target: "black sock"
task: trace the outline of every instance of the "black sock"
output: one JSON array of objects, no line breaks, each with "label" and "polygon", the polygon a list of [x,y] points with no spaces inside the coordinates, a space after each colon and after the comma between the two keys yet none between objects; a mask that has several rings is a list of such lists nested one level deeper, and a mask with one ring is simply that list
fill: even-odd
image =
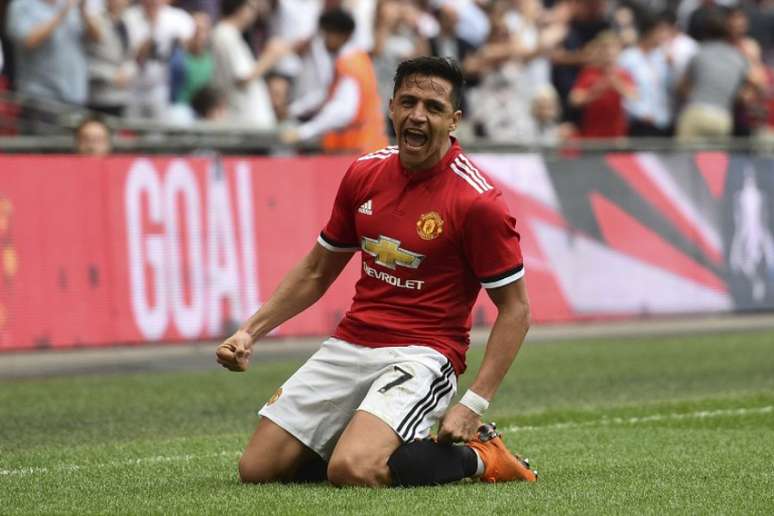
[{"label": "black sock", "polygon": [[328,463],[315,454],[313,458],[303,463],[298,469],[292,477],[291,482],[298,483],[315,483],[327,481],[327,469]]},{"label": "black sock", "polygon": [[477,469],[477,455],[469,446],[440,444],[430,440],[425,440],[402,444],[389,458],[388,462],[394,486],[422,486],[442,484],[458,481],[464,478],[474,475]]}]

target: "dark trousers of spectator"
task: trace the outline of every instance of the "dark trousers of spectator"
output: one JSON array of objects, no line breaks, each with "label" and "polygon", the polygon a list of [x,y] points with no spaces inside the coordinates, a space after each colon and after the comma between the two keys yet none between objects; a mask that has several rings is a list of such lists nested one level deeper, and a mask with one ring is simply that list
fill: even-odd
[{"label": "dark trousers of spectator", "polygon": [[629,121],[628,135],[632,137],[671,137],[673,133],[672,127],[659,128],[652,123],[641,119],[631,118]]}]

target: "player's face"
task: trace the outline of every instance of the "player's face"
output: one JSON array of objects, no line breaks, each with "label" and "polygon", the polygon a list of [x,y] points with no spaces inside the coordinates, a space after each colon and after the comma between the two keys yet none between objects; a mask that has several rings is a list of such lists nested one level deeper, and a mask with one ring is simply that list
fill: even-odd
[{"label": "player's face", "polygon": [[449,148],[449,133],[455,130],[461,117],[461,111],[455,110],[451,101],[452,85],[449,81],[440,78],[420,75],[413,75],[405,78],[390,102],[390,112],[397,138],[401,163],[409,170],[423,170],[431,167],[439,161]]}]

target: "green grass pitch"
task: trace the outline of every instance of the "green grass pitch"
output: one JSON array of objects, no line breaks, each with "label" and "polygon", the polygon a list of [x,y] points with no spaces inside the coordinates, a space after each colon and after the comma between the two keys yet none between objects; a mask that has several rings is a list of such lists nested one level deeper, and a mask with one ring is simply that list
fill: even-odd
[{"label": "green grass pitch", "polygon": [[[754,332],[695,337],[622,339],[526,344],[488,414],[505,434],[506,444],[529,457],[542,474],[539,483],[486,485],[471,482],[442,487],[414,489],[339,489],[324,485],[241,486],[235,473],[239,453],[257,421],[255,412],[299,362],[256,363],[246,375],[217,370],[181,373],[124,374],[0,382],[0,513],[139,514],[406,514],[429,515],[540,513],[552,514],[605,513],[774,514],[774,332]],[[481,358],[481,346],[470,352],[471,370],[460,385],[464,390]]]}]

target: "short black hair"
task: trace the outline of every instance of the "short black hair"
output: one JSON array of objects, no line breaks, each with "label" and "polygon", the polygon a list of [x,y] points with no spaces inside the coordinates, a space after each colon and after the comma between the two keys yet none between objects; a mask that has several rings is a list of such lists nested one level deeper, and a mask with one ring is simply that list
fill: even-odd
[{"label": "short black hair", "polygon": [[417,75],[444,79],[451,83],[452,89],[450,99],[454,110],[461,110],[464,82],[464,78],[462,70],[457,61],[451,58],[430,56],[422,56],[401,62],[397,68],[394,79],[393,97],[407,78],[413,75]]},{"label": "short black hair", "polygon": [[661,25],[666,24],[672,25],[668,19],[666,13],[659,12],[643,11],[637,19],[636,23],[640,38],[650,33]]},{"label": "short black hair", "polygon": [[75,135],[79,136],[83,129],[88,125],[95,123],[100,125],[104,127],[108,133],[109,136],[112,137],[112,130],[110,126],[107,122],[104,117],[97,113],[90,113],[81,118],[77,125],[75,129]]},{"label": "short black hair", "polygon": [[210,85],[206,85],[198,89],[195,94],[191,97],[190,103],[191,107],[199,119],[206,119],[213,110],[224,104],[224,98],[221,91]]},{"label": "short black hair", "polygon": [[660,12],[660,16],[663,20],[671,26],[677,25],[678,19],[676,11],[673,9],[666,9]]},{"label": "short black hair", "polygon": [[229,17],[241,8],[248,0],[221,0],[220,5],[220,11],[221,17]]},{"label": "short black hair", "polygon": [[727,12],[725,9],[718,7],[712,7],[708,12],[705,19],[703,41],[721,40],[728,37]]},{"label": "short black hair", "polygon": [[355,21],[352,15],[342,8],[336,7],[325,10],[320,16],[318,24],[320,29],[326,32],[351,36],[355,29]]}]

